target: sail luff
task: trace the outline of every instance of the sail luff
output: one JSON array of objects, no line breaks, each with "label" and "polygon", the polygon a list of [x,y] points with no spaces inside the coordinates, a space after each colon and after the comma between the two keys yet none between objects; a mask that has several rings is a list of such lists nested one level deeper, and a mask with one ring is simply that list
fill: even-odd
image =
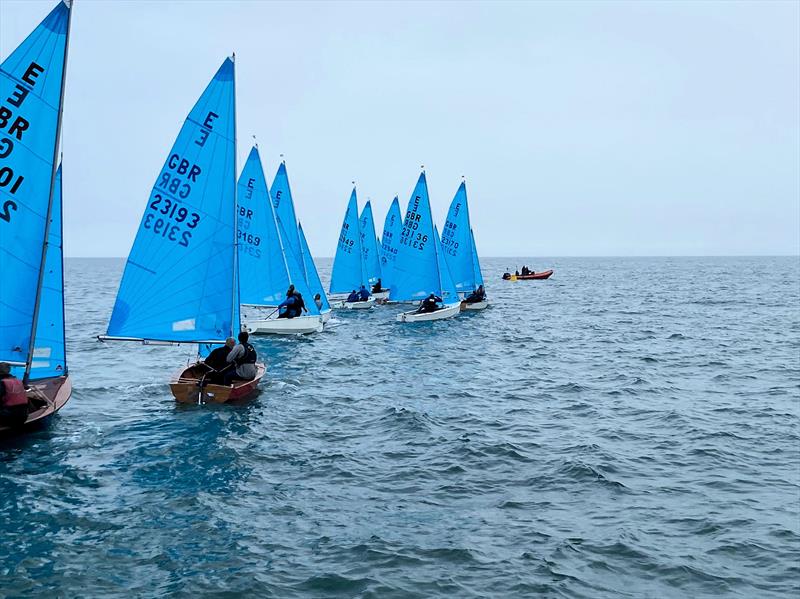
[{"label": "sail luff", "polygon": [[230,336],[234,337],[241,330],[239,301],[240,297],[238,270],[238,239],[236,223],[238,216],[238,183],[237,179],[238,167],[237,161],[238,155],[236,111],[236,82],[235,59],[235,51],[232,55],[233,69],[232,99],[233,127],[233,168],[232,175],[233,197],[233,224],[232,231],[233,249],[232,272],[233,281],[232,282],[231,331]]},{"label": "sail luff", "polygon": [[67,10],[67,20],[64,52],[61,76],[61,87],[56,125],[56,137],[53,152],[48,203],[45,218],[45,224],[43,241],[36,292],[31,331],[24,375],[23,380],[25,384],[29,380],[35,345],[35,339],[39,315],[45,264],[47,253],[50,222],[52,215],[53,196],[55,188],[63,115],[63,106],[66,78],[66,73],[72,13],[72,3],[63,0]]}]

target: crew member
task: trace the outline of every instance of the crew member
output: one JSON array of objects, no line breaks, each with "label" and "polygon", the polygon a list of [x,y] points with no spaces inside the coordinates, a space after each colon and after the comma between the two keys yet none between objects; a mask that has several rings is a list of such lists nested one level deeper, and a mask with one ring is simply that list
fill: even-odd
[{"label": "crew member", "polygon": [[427,313],[436,311],[440,308],[439,304],[443,302],[442,298],[438,296],[432,293],[420,303],[418,310],[419,313]]},{"label": "crew member", "polygon": [[11,373],[11,366],[5,362],[0,362],[0,426],[19,427],[25,424],[28,414],[28,398],[22,381],[20,380]]},{"label": "crew member", "polygon": [[252,380],[256,377],[257,371],[256,365],[257,355],[255,348],[249,342],[249,334],[245,331],[241,331],[238,336],[239,343],[233,347],[225,360],[230,364],[234,364],[236,369],[232,368],[225,374],[224,384],[229,385],[236,379],[245,380]]},{"label": "crew member", "polygon": [[479,285],[477,289],[473,291],[470,295],[466,297],[464,301],[467,303],[476,303],[484,301],[486,296],[485,291],[483,285]]},{"label": "crew member", "polygon": [[361,285],[358,293],[359,301],[368,301],[370,294],[369,292],[364,285]]},{"label": "crew member", "polygon": [[381,278],[378,278],[376,282],[372,288],[372,293],[379,293],[383,291]]}]

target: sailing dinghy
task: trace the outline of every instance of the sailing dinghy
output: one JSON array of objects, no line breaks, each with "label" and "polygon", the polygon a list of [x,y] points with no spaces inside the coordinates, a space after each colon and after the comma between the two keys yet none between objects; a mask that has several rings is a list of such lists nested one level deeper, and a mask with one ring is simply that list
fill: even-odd
[{"label": "sailing dinghy", "polygon": [[[347,296],[353,290],[358,291],[362,285],[369,289],[365,271],[364,255],[362,248],[356,192],[355,186],[351,194],[341,229],[332,271],[329,291],[333,295]],[[333,308],[356,309],[371,309],[375,303],[375,298],[369,297],[367,301],[351,302],[341,299],[333,304]]]},{"label": "sailing dinghy", "polygon": [[[373,298],[377,301],[382,301],[387,299],[389,290],[383,286],[377,237],[376,237],[373,214],[370,200],[368,200],[361,213],[359,220],[359,227],[361,242],[362,257],[364,266],[364,271],[369,289]],[[381,280],[381,291],[375,291],[375,284]]]},{"label": "sailing dinghy", "polygon": [[275,211],[276,219],[285,235],[283,239],[284,246],[289,248],[291,253],[299,263],[299,270],[304,278],[308,289],[313,294],[310,298],[306,298],[306,303],[311,303],[316,295],[320,296],[321,307],[318,308],[321,315],[323,323],[328,321],[331,315],[331,307],[321,282],[309,248],[297,219],[291,189],[285,164],[282,160],[270,189],[270,193]]},{"label": "sailing dinghy", "polygon": [[[319,308],[314,303],[306,283],[298,239],[296,254],[289,242],[290,235],[276,215],[276,211],[268,190],[257,146],[253,146],[239,180],[237,234],[239,242],[239,283],[245,329],[254,334],[274,334],[283,335],[306,334],[322,330],[323,323]],[[277,306],[286,299],[286,292],[291,284],[302,295],[308,314],[291,318],[282,317]],[[292,224],[292,232],[297,230]]]},{"label": "sailing dinghy", "polygon": [[[71,383],[67,369],[64,327],[61,170],[57,163],[60,139],[65,79],[71,16],[71,2],[62,1],[0,65],[0,146],[0,271],[4,274],[0,290],[0,361],[10,365],[14,376],[22,379],[28,400],[28,414],[25,424],[43,421],[64,406],[71,396]],[[9,430],[0,422],[0,431]]]},{"label": "sailing dinghy", "polygon": [[432,293],[442,298],[443,306],[432,312],[407,311],[398,315],[397,320],[401,322],[419,322],[445,319],[457,315],[460,311],[460,299],[454,285],[445,260],[438,233],[433,223],[425,174],[423,170],[410,199],[400,235],[397,252],[391,279],[390,296],[392,300],[402,302],[421,302]]},{"label": "sailing dinghy", "polygon": [[[457,290],[464,300],[484,284],[470,221],[465,182],[462,181],[451,203],[442,233],[442,244],[445,259]],[[481,301],[463,301],[461,305],[463,310],[479,310],[484,309],[488,306],[488,302],[485,298]]]},{"label": "sailing dinghy", "polygon": [[[150,193],[140,225],[125,267],[106,335],[98,337],[104,341],[136,341],[146,344],[222,344],[227,337],[236,337],[240,331],[239,288],[237,277],[235,75],[233,58],[228,58],[223,63],[187,117]],[[181,371],[171,380],[170,387],[176,401],[189,403],[222,402],[245,397],[255,391],[266,369],[259,363],[254,380],[236,380],[230,385],[206,384],[207,367],[199,360]]]}]

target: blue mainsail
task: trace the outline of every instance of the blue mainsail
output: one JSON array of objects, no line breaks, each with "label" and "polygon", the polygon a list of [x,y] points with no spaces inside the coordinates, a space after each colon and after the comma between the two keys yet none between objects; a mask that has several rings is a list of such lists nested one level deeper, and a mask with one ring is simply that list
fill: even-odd
[{"label": "blue mainsail", "polygon": [[3,275],[3,282],[0,286],[0,360],[19,364],[26,362],[31,348],[35,309],[38,295],[47,217],[51,205],[58,140],[59,116],[62,105],[62,90],[65,67],[70,8],[66,2],[60,2],[44,20],[0,65],[0,271]]},{"label": "blue mainsail", "polygon": [[482,275],[478,254],[476,247],[473,230],[470,231],[471,249],[472,253],[473,275],[476,287],[484,285],[484,281]]},{"label": "blue mainsail", "polygon": [[361,247],[361,238],[359,228],[359,220],[356,193],[355,187],[351,194],[341,229],[332,271],[330,286],[330,293],[336,294],[347,293],[353,290],[357,290],[366,283],[363,271],[363,259]]},{"label": "blue mainsail", "polygon": [[407,210],[400,233],[394,267],[391,275],[390,298],[396,301],[416,301],[424,299],[431,293],[441,294],[441,285],[437,260],[436,242],[425,174],[422,172],[409,201]]},{"label": "blue mainsail", "polygon": [[45,262],[45,266],[36,331],[33,357],[29,378],[33,380],[66,375],[67,370],[65,340],[63,259],[62,240],[62,191],[61,166],[59,166],[56,175]]},{"label": "blue mainsail", "polygon": [[458,303],[460,299],[445,258],[442,244],[439,236],[438,229],[434,228],[434,232],[437,264],[439,275],[441,292],[441,296],[444,304],[449,304]]},{"label": "blue mainsail", "polygon": [[458,292],[469,293],[477,288],[474,272],[473,253],[469,213],[465,183],[462,181],[451,203],[442,233],[441,239],[446,261]]},{"label": "blue mainsail", "polygon": [[239,333],[239,300],[235,243],[236,178],[235,165],[235,85],[233,60],[228,58],[223,63],[187,117],[150,194],[138,232],[127,261],[108,329],[108,336],[182,342],[221,340]]},{"label": "blue mainsail", "polygon": [[285,246],[289,247],[294,255],[299,257],[302,251],[299,238],[297,231],[297,220],[287,173],[285,164],[282,160],[274,179],[270,191],[275,212],[276,217],[283,226],[287,235],[282,238]]},{"label": "blue mainsail", "polygon": [[238,187],[238,205],[237,234],[239,249],[240,300],[242,304],[253,305],[276,305],[284,299],[290,280],[282,245],[258,150],[255,145],[251,150],[240,177]]},{"label": "blue mainsail", "polygon": [[359,225],[365,276],[370,285],[374,285],[381,276],[380,259],[378,252],[377,240],[375,230],[373,214],[370,201],[368,200],[361,213]]},{"label": "blue mainsail", "polygon": [[402,222],[402,216],[400,211],[398,198],[395,196],[390,207],[385,219],[380,248],[381,263],[382,283],[384,288],[389,288],[391,281],[391,273],[397,252],[397,248]]},{"label": "blue mainsail", "polygon": [[305,271],[307,275],[308,284],[311,292],[313,302],[313,295],[319,294],[322,302],[322,311],[330,310],[330,306],[315,264],[312,256],[301,224],[298,223],[298,234],[301,245],[301,249]]}]

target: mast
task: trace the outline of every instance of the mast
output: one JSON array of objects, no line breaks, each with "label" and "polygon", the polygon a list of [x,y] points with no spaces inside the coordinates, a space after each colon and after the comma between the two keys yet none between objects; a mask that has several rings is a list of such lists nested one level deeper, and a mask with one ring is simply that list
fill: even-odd
[{"label": "mast", "polygon": [[233,206],[234,216],[232,224],[233,244],[232,293],[231,336],[238,335],[242,326],[236,321],[236,316],[239,312],[239,305],[238,248],[237,224],[238,214],[237,154],[238,150],[237,137],[236,112],[236,82],[235,59],[235,51],[232,55],[233,69],[233,115],[234,149],[233,156],[234,164],[232,181],[233,187]]},{"label": "mast", "polygon": [[45,222],[44,237],[40,261],[31,332],[23,379],[23,383],[27,384],[29,378],[34,353],[43,282],[47,251],[49,244],[48,240],[52,213],[53,197],[60,145],[67,63],[72,12],[72,0],[62,0],[67,8],[68,13],[64,54],[62,69],[61,87],[57,117],[56,136],[53,153],[49,193]]}]

